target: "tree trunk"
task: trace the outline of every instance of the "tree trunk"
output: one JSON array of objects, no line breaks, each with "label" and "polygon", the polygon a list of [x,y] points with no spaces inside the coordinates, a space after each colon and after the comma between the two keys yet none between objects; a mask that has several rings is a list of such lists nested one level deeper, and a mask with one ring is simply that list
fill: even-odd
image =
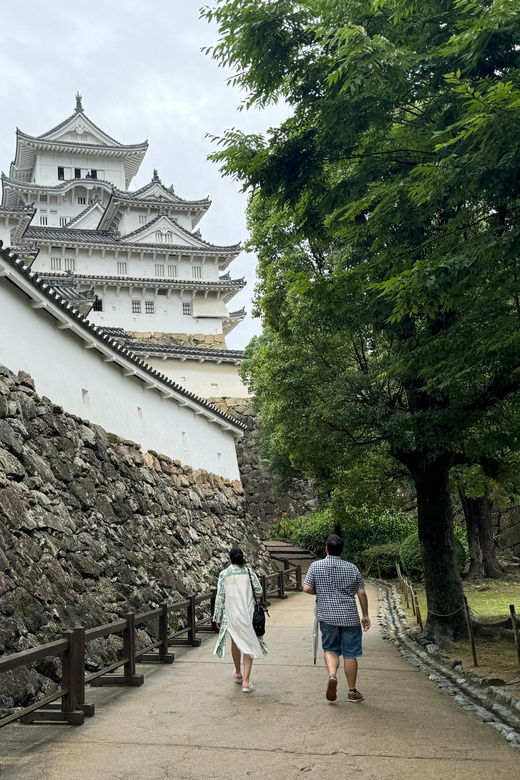
[{"label": "tree trunk", "polygon": [[470,580],[483,577],[484,575],[483,557],[480,542],[477,521],[477,513],[473,503],[476,499],[468,498],[463,488],[459,486],[459,494],[466,525],[466,531],[468,542],[470,558],[470,567],[465,579]]},{"label": "tree trunk", "polygon": [[412,465],[412,474],[417,492],[418,528],[422,551],[428,612],[425,633],[438,643],[444,639],[455,639],[466,634],[462,580],[456,557],[453,530],[453,518],[449,487],[449,479],[450,463],[446,460],[433,462],[417,458]]},{"label": "tree trunk", "polygon": [[468,498],[462,489],[459,490],[466,523],[471,562],[467,578],[470,579],[479,577],[502,578],[502,569],[497,559],[493,532],[492,501],[486,497],[474,498]]}]

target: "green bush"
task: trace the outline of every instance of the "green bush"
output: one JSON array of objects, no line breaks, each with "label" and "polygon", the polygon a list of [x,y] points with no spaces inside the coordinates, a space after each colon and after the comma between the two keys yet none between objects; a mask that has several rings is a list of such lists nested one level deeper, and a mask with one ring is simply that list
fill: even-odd
[{"label": "green bush", "polygon": [[314,511],[311,515],[299,517],[292,521],[292,531],[290,537],[291,541],[298,546],[309,550],[319,557],[325,556],[325,551],[326,541],[329,535],[335,532],[335,522],[329,509]]},{"label": "green bush", "polygon": [[363,566],[363,570],[367,575],[386,578],[395,578],[396,574],[396,563],[400,562],[401,546],[401,542],[392,542],[387,544],[375,546],[363,551],[362,556]]},{"label": "green bush", "polygon": [[[401,546],[401,561],[404,573],[413,580],[424,580],[424,574],[422,556],[418,533],[415,533],[406,539]],[[455,535],[455,548],[460,571],[463,572],[467,562],[467,552],[461,540]]]},{"label": "green bush", "polygon": [[341,524],[344,529],[343,534],[345,542],[344,557],[358,565],[362,565],[363,560],[362,555],[364,551],[370,548],[397,542],[401,542],[417,530],[417,520],[415,516],[405,512],[371,507],[363,507],[359,509],[354,509],[347,507]]}]

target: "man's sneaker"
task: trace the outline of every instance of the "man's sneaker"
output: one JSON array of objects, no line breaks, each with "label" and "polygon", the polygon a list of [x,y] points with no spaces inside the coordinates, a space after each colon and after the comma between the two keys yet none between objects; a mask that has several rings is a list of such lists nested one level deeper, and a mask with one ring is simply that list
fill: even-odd
[{"label": "man's sneaker", "polygon": [[348,697],[348,702],[355,703],[362,701],[364,698],[362,694],[356,689],[350,690],[349,688]]},{"label": "man's sneaker", "polygon": [[241,674],[237,674],[235,669],[234,671],[233,669],[233,677],[236,683],[238,684],[242,684],[243,680],[243,675]]},{"label": "man's sneaker", "polygon": [[337,695],[336,691],[337,687],[337,678],[335,674],[330,674],[328,680],[326,692],[326,699],[331,702],[337,700]]},{"label": "man's sneaker", "polygon": [[252,684],[250,683],[248,684],[243,684],[242,687],[242,692],[247,693],[254,691],[254,688]]}]

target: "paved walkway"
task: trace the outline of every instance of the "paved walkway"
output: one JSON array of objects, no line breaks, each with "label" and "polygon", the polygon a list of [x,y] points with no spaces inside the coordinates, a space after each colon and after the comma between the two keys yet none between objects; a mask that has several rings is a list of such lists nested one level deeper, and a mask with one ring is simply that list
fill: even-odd
[{"label": "paved walkway", "polygon": [[78,728],[63,726],[10,726],[0,731],[1,780],[159,780],[170,777],[176,780],[293,780],[303,777],[336,780],[347,778],[390,780],[401,777],[425,780],[512,780],[520,775],[520,758],[496,731],[459,707],[422,674],[404,662],[393,645],[380,639],[376,618],[377,597],[373,587],[369,591],[374,624],[366,639],[359,684],[367,700],[355,706],[346,702],[346,682],[341,678],[337,703],[327,704],[324,694],[326,676],[323,665],[313,666],[310,631],[312,599],[304,594],[291,594],[286,602],[273,601],[267,637],[271,650],[267,658],[252,668],[257,691],[248,696],[232,681],[230,660],[218,661],[212,654],[214,635],[206,635],[200,648],[176,650],[176,663],[167,667],[143,667],[146,683],[139,689],[89,689],[88,699],[96,703],[97,715]]}]

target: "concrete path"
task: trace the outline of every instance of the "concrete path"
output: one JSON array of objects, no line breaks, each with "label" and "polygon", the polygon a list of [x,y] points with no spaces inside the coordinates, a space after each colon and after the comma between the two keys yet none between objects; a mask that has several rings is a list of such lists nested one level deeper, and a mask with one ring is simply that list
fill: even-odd
[{"label": "concrete path", "polygon": [[303,777],[336,780],[347,778],[391,780],[402,777],[425,780],[511,780],[520,776],[520,758],[496,732],[459,707],[422,674],[404,662],[393,645],[381,639],[377,625],[377,594],[372,587],[369,591],[374,626],[366,636],[359,685],[367,700],[355,705],[346,703],[346,680],[340,679],[338,701],[329,705],[324,696],[326,674],[321,658],[314,668],[311,647],[312,597],[292,593],[287,601],[273,600],[268,628],[269,656],[252,668],[256,691],[248,696],[232,681],[230,660],[218,661],[212,654],[215,638],[205,634],[201,648],[176,650],[176,663],[167,667],[142,666],[147,679],[140,689],[89,689],[88,699],[96,704],[97,714],[80,728],[61,726],[10,726],[0,731],[1,780],[159,780],[170,777],[176,780],[293,780]]}]

